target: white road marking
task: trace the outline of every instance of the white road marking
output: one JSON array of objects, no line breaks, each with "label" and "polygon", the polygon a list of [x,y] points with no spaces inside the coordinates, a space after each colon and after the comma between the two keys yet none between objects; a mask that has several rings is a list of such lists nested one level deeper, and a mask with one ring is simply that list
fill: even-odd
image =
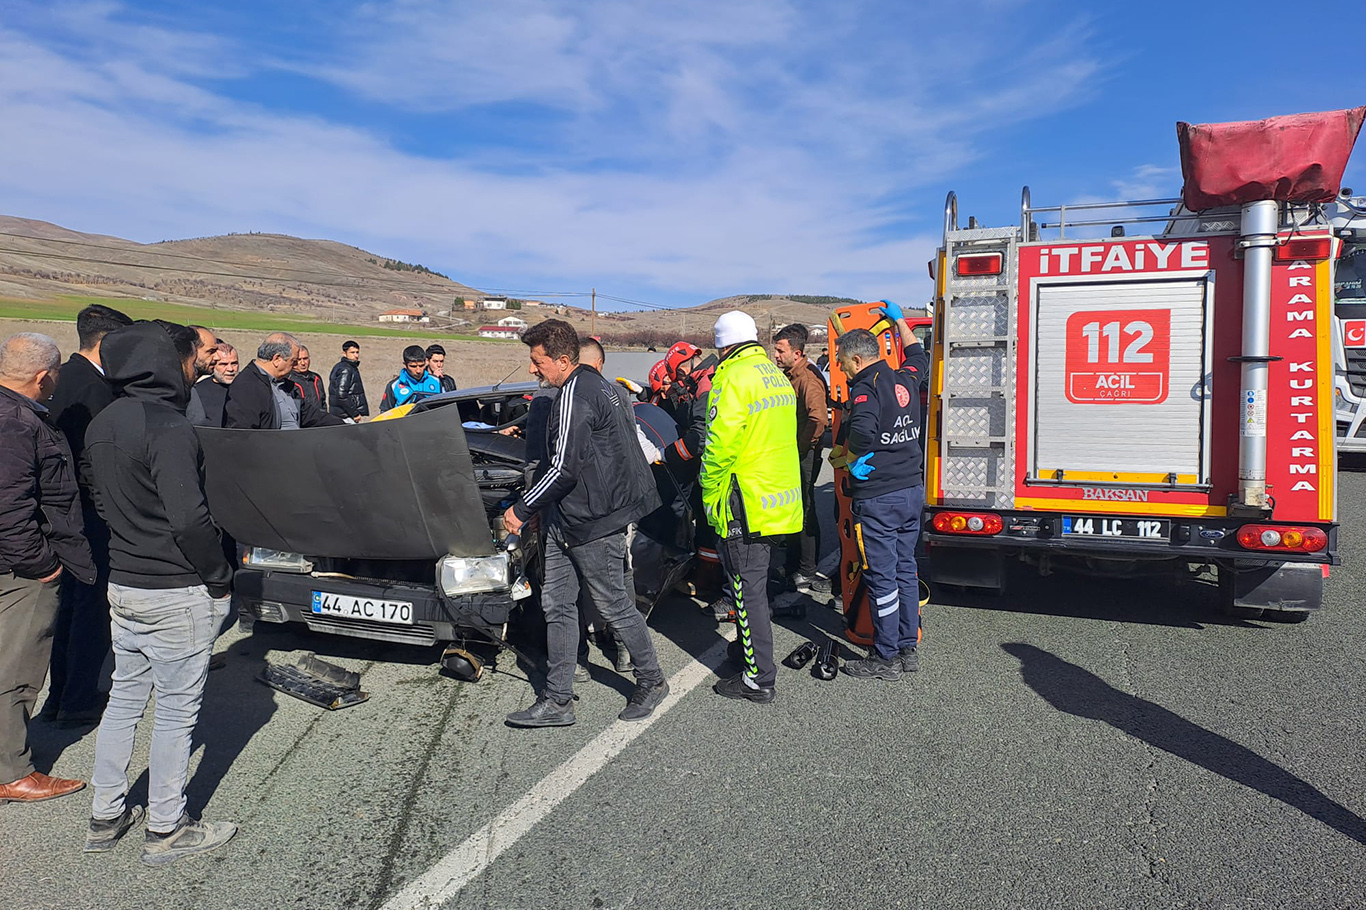
[{"label": "white road marking", "polygon": [[[557,806],[713,673],[724,657],[728,640],[719,642],[673,675],[669,681],[670,693],[648,719],[636,722],[615,721],[573,756],[536,784],[532,789],[387,901],[380,910],[416,910],[439,907],[452,899]],[[733,626],[726,634],[733,635]]]}]

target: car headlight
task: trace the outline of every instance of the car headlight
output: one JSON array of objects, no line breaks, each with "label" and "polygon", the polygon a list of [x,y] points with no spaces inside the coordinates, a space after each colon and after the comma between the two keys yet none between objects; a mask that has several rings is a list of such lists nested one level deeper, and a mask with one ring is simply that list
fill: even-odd
[{"label": "car headlight", "polygon": [[299,554],[257,547],[246,547],[241,560],[245,566],[304,574],[311,573],[315,567],[311,561]]},{"label": "car headlight", "polygon": [[508,589],[509,584],[509,557],[505,551],[488,557],[464,557],[446,556],[437,563],[437,584],[447,596]]}]

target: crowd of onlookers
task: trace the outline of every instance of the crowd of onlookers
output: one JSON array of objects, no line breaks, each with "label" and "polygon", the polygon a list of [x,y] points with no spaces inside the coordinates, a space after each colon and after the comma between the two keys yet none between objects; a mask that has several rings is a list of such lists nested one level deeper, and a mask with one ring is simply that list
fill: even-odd
[{"label": "crowd of onlookers", "polygon": [[[91,784],[95,793],[85,850],[106,851],[146,816],[143,861],[156,865],[215,848],[234,836],[234,824],[196,820],[186,813],[185,787],[192,737],[216,638],[229,618],[235,546],[214,524],[204,496],[201,447],[194,426],[263,429],[325,426],[365,420],[370,411],[359,369],[359,344],[347,340],[327,382],[311,369],[310,351],[287,332],[266,335],[250,360],[207,328],[157,320],[137,322],[107,305],[89,305],[77,315],[78,350],[63,363],[56,341],[39,333],[18,333],[0,343],[0,802],[37,802],[82,790],[84,781],[51,777],[33,767],[27,729],[46,677],[52,681],[38,720],[66,727],[99,726]],[[434,345],[404,350],[404,370],[387,386],[382,411],[456,386],[444,370],[446,351]],[[156,699],[147,808],[125,804],[134,735],[153,693]],[[105,669],[112,651],[112,679]]]},{"label": "crowd of onlookers", "polygon": [[[73,727],[98,725],[86,852],[104,852],[146,818],[142,860],[155,866],[214,849],[234,837],[236,825],[192,818],[184,797],[192,740],[217,637],[229,621],[236,547],[216,526],[206,501],[199,427],[288,430],[360,422],[370,417],[356,342],[348,340],[325,385],[303,344],[286,332],[268,334],[245,365],[237,348],[205,328],[156,320],[135,322],[110,307],[94,304],[77,315],[78,350],[65,362],[51,337],[23,332],[0,342],[0,802],[37,802],[77,792],[86,782],[52,777],[33,767],[27,728],[46,677],[52,683],[39,719]],[[583,607],[615,641],[618,670],[634,672],[637,684],[619,718],[634,722],[649,717],[669,694],[644,617],[636,610],[629,554],[634,525],[663,506],[650,464],[664,464],[697,522],[696,548],[719,594],[713,610],[738,625],[732,660],[739,672],[713,687],[721,695],[763,704],[773,700],[775,675],[768,595],[773,547],[786,546],[785,583],[803,592],[831,590],[816,568],[819,523],[814,496],[829,403],[825,374],[805,357],[805,327],[782,328],[769,350],[759,343],[753,318],[738,310],[721,315],[714,328],[716,355],[679,341],[650,372],[650,386],[636,395],[602,376],[603,346],[552,318],[525,332],[531,372],[554,399],[542,412],[544,452],[528,453],[532,477],[501,518],[508,533],[541,535],[540,605],[546,615],[548,671],[535,705],[507,717],[513,727],[559,726],[574,723],[573,684],[585,679]],[[918,596],[913,553],[919,518],[919,395],[926,359],[897,308],[887,302],[885,313],[906,341],[904,365],[894,369],[881,359],[879,341],[867,330],[848,331],[837,339],[837,364],[850,380],[850,399],[830,460],[845,469],[876,642],[875,654],[844,666],[851,677],[893,679],[917,668]],[[379,411],[390,412],[454,389],[440,345],[406,347],[401,370],[387,385]],[[128,774],[136,731],[154,695],[147,807],[128,804]],[[673,427],[657,446],[642,430],[640,408],[656,408]],[[114,671],[105,697],[100,674],[111,651]]]}]

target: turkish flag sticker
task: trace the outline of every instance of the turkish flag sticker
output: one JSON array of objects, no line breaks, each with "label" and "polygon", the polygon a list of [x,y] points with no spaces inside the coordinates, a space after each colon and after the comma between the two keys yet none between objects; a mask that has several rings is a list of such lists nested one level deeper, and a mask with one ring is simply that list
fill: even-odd
[{"label": "turkish flag sticker", "polygon": [[1361,348],[1366,347],[1366,319],[1351,319],[1343,321],[1343,343],[1346,348]]}]

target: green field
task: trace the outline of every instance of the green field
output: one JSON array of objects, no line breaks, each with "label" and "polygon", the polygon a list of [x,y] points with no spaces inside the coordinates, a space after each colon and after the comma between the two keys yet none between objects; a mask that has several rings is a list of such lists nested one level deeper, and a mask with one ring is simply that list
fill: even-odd
[{"label": "green field", "polygon": [[416,327],[394,328],[330,322],[304,316],[289,316],[125,298],[109,298],[89,296],[64,296],[53,300],[33,300],[0,298],[0,319],[17,319],[74,322],[80,309],[90,304],[99,303],[118,309],[135,319],[163,319],[174,322],[203,324],[218,330],[279,331],[303,333],[321,333],[356,336],[410,338],[415,334],[436,339],[488,341],[475,335],[435,331]]}]

